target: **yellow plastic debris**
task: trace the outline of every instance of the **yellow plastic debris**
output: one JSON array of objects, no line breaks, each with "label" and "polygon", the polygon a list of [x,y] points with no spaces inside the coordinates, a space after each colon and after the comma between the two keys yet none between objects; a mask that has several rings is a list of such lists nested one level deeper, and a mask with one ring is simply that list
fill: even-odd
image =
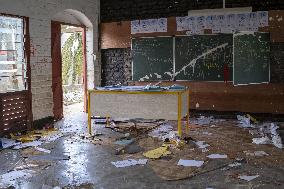
[{"label": "yellow plastic debris", "polygon": [[247,114],[247,117],[252,121],[255,123],[258,123],[258,121],[253,117],[249,114]]},{"label": "yellow plastic debris", "polygon": [[151,159],[158,159],[162,157],[163,156],[165,156],[171,154],[171,153],[172,152],[168,151],[168,147],[167,145],[163,145],[163,146],[153,150],[151,150],[147,152],[143,153],[144,156]]},{"label": "yellow plastic debris", "polygon": [[37,139],[38,138],[28,135],[26,135],[16,136],[12,134],[10,134],[11,138],[14,140],[16,140],[24,143],[29,142],[31,142]]},{"label": "yellow plastic debris", "polygon": [[28,142],[32,142],[36,140],[45,136],[51,135],[57,133],[58,131],[58,129],[51,128],[51,129],[42,130],[38,130],[30,131],[26,134],[25,135],[21,135],[17,136],[11,133],[11,135],[10,133],[11,139],[19,141],[24,143]]}]

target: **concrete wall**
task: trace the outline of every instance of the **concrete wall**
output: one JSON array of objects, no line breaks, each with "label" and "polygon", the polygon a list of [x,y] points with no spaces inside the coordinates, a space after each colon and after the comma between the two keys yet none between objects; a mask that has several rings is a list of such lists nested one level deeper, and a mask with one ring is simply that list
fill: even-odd
[{"label": "concrete wall", "polygon": [[51,50],[51,20],[67,22],[71,22],[73,24],[82,24],[87,25],[88,29],[87,40],[87,53],[88,75],[89,79],[88,84],[89,88],[93,87],[94,83],[98,85],[100,84],[100,70],[99,59],[94,59],[99,56],[98,49],[98,33],[99,11],[99,0],[80,0],[82,1],[74,0],[7,0],[2,2],[1,0],[0,13],[12,14],[22,16],[26,16],[30,18],[31,53],[31,81],[33,107],[32,107],[34,119],[35,120],[41,119],[46,117],[53,116],[53,110],[52,77]]}]

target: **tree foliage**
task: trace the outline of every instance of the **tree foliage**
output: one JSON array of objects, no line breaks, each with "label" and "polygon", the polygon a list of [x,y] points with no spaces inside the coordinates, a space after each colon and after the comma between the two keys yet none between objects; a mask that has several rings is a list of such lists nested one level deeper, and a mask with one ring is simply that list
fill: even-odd
[{"label": "tree foliage", "polygon": [[[82,36],[82,32],[74,32],[76,33],[72,33],[63,46],[62,51],[62,65],[63,63],[62,70],[62,79],[63,85],[77,84],[81,84],[82,82],[82,76],[83,56]],[[78,46],[74,45],[78,40]],[[75,49],[73,48],[76,47]]]}]

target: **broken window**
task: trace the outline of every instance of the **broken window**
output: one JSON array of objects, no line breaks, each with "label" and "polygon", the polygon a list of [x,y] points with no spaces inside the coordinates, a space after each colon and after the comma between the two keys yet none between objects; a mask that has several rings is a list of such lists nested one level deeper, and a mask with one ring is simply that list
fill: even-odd
[{"label": "broken window", "polygon": [[27,75],[26,73],[27,67],[24,54],[24,19],[20,18],[5,16],[0,16],[0,93],[6,92],[19,91],[26,90],[27,88],[26,81],[27,83]]}]

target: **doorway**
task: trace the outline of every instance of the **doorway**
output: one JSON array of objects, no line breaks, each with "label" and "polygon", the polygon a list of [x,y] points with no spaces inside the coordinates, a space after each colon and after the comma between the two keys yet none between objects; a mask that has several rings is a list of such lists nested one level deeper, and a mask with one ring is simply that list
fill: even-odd
[{"label": "doorway", "polygon": [[86,30],[84,26],[75,25],[58,22],[52,22],[52,61],[53,83],[52,81],[53,89],[53,96],[54,106],[53,110],[55,119],[58,120],[62,119],[65,116],[84,111],[86,109],[87,87],[86,83],[87,79],[86,72]]}]

